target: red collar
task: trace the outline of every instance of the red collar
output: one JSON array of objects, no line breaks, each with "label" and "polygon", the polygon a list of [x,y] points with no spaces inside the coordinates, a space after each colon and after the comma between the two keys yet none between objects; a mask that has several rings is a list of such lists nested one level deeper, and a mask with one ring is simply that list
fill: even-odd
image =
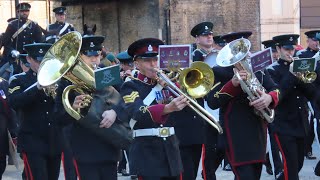
[{"label": "red collar", "polygon": [[139,73],[137,78],[141,81],[145,83],[153,85],[157,83],[157,81],[153,79],[149,78],[148,77],[144,75],[139,72]]}]

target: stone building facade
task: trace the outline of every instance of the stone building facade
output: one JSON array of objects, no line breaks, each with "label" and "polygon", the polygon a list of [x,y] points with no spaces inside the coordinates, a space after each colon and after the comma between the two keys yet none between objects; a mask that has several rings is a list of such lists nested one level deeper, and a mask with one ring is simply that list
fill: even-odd
[{"label": "stone building facade", "polygon": [[[92,25],[97,24],[97,34],[106,36],[105,46],[111,51],[116,53],[124,50],[134,41],[141,38],[150,37],[156,37],[162,39],[168,44],[181,44],[194,43],[194,38],[189,34],[193,26],[203,21],[210,21],[214,23],[214,34],[219,35],[234,31],[240,31],[249,30],[254,32],[250,39],[253,45],[252,51],[256,51],[260,49],[260,0],[203,0],[199,1],[191,0],[20,0],[20,2],[29,2],[32,6],[30,18],[36,21],[44,28],[51,22],[55,22],[53,8],[62,5],[67,6],[67,21],[73,24],[79,32],[83,32],[82,28],[84,24]],[[1,0],[0,5],[1,12],[3,15],[1,19],[0,29],[3,33],[7,24],[6,20],[15,15],[14,0]]]},{"label": "stone building facade", "polygon": [[203,21],[210,21],[214,23],[214,35],[229,33],[227,32],[249,30],[254,32],[251,38],[254,52],[260,49],[260,0],[203,0],[201,1],[187,0],[117,0],[119,1],[106,0],[102,2],[88,3],[88,1],[66,0],[62,0],[62,4],[67,6],[68,10],[68,20],[81,32],[83,24],[93,25],[97,24],[97,34],[106,36],[105,46],[112,51],[116,52],[125,50],[129,44],[138,39],[146,37],[156,37],[164,40],[169,44],[185,44],[195,42],[190,33],[190,31],[194,25]]}]

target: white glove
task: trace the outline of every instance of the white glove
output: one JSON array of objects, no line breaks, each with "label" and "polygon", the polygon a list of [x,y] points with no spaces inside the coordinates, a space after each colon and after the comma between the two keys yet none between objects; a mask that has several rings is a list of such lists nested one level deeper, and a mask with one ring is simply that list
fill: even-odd
[{"label": "white glove", "polygon": [[12,49],[11,54],[13,58],[18,58],[20,54],[19,51],[15,50],[13,50]]}]

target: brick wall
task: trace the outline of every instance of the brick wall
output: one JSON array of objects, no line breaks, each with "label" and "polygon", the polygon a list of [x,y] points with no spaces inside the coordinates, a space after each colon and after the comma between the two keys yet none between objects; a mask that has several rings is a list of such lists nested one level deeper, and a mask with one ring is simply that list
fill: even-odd
[{"label": "brick wall", "polygon": [[190,31],[194,26],[200,22],[205,21],[209,21],[213,22],[214,26],[214,31],[213,29],[215,35],[225,34],[229,32],[249,30],[253,32],[253,34],[250,39],[253,45],[253,50],[259,50],[260,46],[257,45],[260,43],[259,12],[259,0],[236,0],[238,1],[230,0],[202,0],[201,3],[199,1],[187,0],[171,0],[171,38],[173,44],[188,43],[193,42],[194,38],[190,35]]},{"label": "brick wall", "polygon": [[[82,24],[97,25],[97,34],[106,36],[105,46],[114,52],[122,51],[126,49],[130,43],[138,39],[146,37],[157,37],[167,41],[167,43],[178,44],[192,43],[195,40],[190,36],[190,31],[193,26],[203,21],[210,21],[214,23],[214,34],[224,34],[233,31],[249,30],[254,32],[251,41],[253,45],[253,50],[258,50],[260,42],[259,0],[203,0],[199,1],[189,0],[125,0],[111,1],[112,0],[101,3],[73,4],[67,6],[67,21],[73,24],[78,31],[82,33]],[[47,23],[48,14],[45,1],[30,1],[32,8],[30,18],[38,21],[41,26],[46,27]],[[60,1],[50,1],[50,14],[51,22],[55,21],[52,9],[60,5]],[[6,12],[5,20],[9,18],[10,12]],[[6,23],[0,27],[5,30]],[[2,0],[0,6],[6,1]],[[11,8],[5,8],[9,11]]]}]

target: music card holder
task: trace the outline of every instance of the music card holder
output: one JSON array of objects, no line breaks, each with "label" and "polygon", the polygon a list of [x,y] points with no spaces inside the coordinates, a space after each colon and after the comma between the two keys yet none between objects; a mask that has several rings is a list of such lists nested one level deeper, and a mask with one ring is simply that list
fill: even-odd
[{"label": "music card holder", "polygon": [[317,63],[316,62],[315,58],[300,58],[302,59],[298,59],[294,60],[292,64],[290,64],[290,71],[293,72],[307,72],[305,71],[313,72],[315,71]]},{"label": "music card holder", "polygon": [[251,59],[251,65],[253,73],[258,72],[256,71],[261,71],[263,70],[273,63],[272,51],[270,47],[266,49],[253,54],[250,59]]},{"label": "music card holder", "polygon": [[191,45],[189,44],[185,44],[187,45],[160,45],[159,48],[159,57],[158,66],[161,70],[162,69],[174,70],[182,68],[189,68],[192,62],[191,49]]},{"label": "music card holder", "polygon": [[96,90],[101,90],[105,87],[110,86],[117,84],[121,82],[120,73],[120,65],[118,64],[116,65],[110,66],[98,69],[94,71],[95,82],[95,86]]}]

